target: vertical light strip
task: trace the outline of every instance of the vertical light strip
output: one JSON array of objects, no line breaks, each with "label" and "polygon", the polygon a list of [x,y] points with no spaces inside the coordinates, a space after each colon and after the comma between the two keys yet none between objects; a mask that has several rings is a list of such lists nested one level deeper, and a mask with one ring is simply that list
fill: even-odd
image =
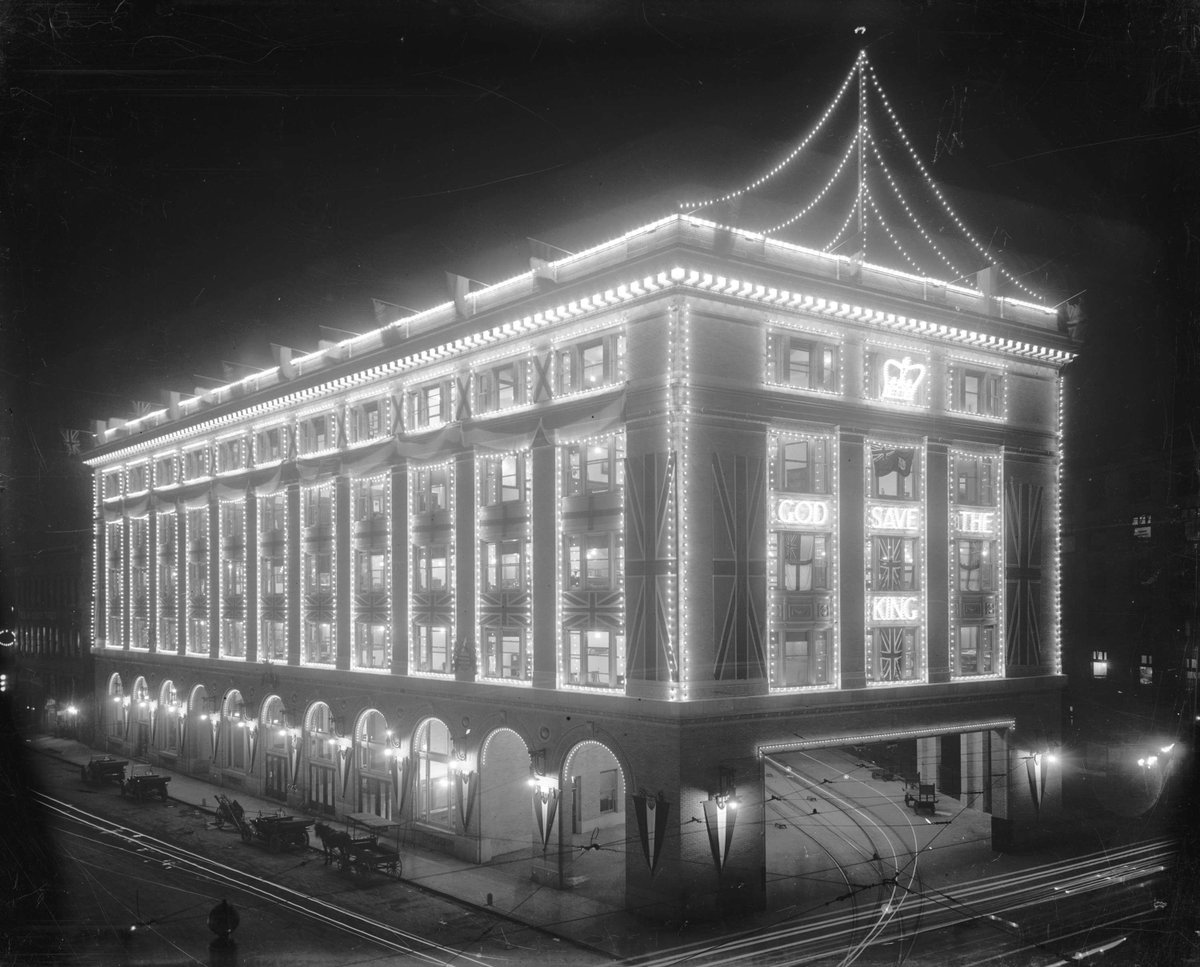
[{"label": "vertical light strip", "polygon": [[1062,546],[1062,468],[1064,456],[1065,433],[1064,380],[1061,372],[1056,375],[1057,405],[1057,451],[1055,455],[1055,477],[1054,564],[1053,588],[1054,600],[1054,673],[1061,675],[1063,670],[1062,661],[1062,582],[1061,578]]},{"label": "vertical light strip", "polygon": [[686,616],[682,613],[691,599],[689,582],[690,568],[690,511],[688,500],[690,489],[690,439],[691,435],[690,402],[690,303],[684,300],[677,311],[679,329],[677,342],[680,354],[679,406],[681,415],[681,436],[679,442],[678,478],[679,486],[679,550],[677,566],[680,577],[679,600],[681,604],[680,614],[679,649],[681,665],[679,699],[688,702],[691,676],[690,657],[690,614]]}]

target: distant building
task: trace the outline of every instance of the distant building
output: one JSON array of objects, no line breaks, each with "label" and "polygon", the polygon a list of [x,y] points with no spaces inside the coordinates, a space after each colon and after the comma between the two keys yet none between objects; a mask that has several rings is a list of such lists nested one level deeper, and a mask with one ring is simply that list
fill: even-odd
[{"label": "distant building", "polygon": [[1052,309],[867,265],[675,215],[476,292],[460,283],[451,302],[301,357],[280,349],[276,367],[104,431],[86,461],[95,471],[95,653],[104,745],[315,811],[394,816],[422,843],[482,863],[504,856],[550,884],[589,889],[571,866],[596,829],[620,844],[625,904],[712,905],[733,882],[766,903],[764,758],[832,746],[891,745],[899,763],[990,814],[1003,844],[1059,809],[1061,780],[1045,757],[1062,739],[1058,561],[1062,369],[1074,356]]}]

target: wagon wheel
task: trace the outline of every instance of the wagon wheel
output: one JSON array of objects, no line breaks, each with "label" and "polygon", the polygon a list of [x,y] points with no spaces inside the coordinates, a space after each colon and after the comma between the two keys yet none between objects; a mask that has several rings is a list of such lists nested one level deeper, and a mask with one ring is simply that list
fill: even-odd
[{"label": "wagon wheel", "polygon": [[243,827],[240,831],[242,839],[244,843],[250,843],[252,839],[252,834],[249,828]]},{"label": "wagon wheel", "polygon": [[398,878],[403,878],[403,865],[401,859],[397,858],[392,870],[393,874]]},{"label": "wagon wheel", "polygon": [[279,835],[280,834],[272,832],[268,839],[268,847],[271,853],[278,853],[282,846]]}]

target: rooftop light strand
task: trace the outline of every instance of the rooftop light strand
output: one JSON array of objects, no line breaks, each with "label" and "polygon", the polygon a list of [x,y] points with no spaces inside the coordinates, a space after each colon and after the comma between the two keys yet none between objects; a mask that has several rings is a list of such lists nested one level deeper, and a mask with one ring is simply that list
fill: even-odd
[{"label": "rooftop light strand", "polygon": [[895,248],[908,264],[919,274],[921,269],[900,243],[884,219],[875,202],[874,197],[868,188],[866,195],[867,201],[879,224]]},{"label": "rooftop light strand", "polygon": [[865,52],[860,52],[853,66],[845,78],[835,96],[814,127],[792,150],[785,158],[768,171],[743,187],[720,196],[715,196],[702,201],[687,201],[679,203],[679,210],[691,212],[713,205],[729,201],[757,188],[778,174],[794,160],[808,144],[821,130],[838,106],[851,83],[860,74],[860,66],[865,60]]},{"label": "rooftop light strand", "polygon": [[[924,181],[945,212],[949,216],[968,242],[989,262],[995,262],[994,258],[966,227],[940,190],[928,172],[900,123],[888,100],[880,82],[873,68],[867,64],[872,84],[879,96],[885,110]],[[1025,293],[1037,299],[1038,295],[1025,286],[1002,266],[998,265],[1001,274]]]},{"label": "rooftop light strand", "polygon": [[872,141],[872,152],[878,163],[893,193],[914,226],[925,241],[939,258],[950,270],[956,278],[965,278],[965,274],[958,269],[940,249],[926,230],[904,196],[879,152],[876,144]]},{"label": "rooftop light strand", "polygon": [[848,146],[832,175],[808,204],[786,220],[772,227],[763,230],[761,234],[770,235],[790,226],[801,219],[819,203],[838,180],[855,151],[860,137],[857,133]]},{"label": "rooftop light strand", "polygon": [[833,237],[822,249],[823,252],[831,252],[842,243],[844,236],[857,215],[861,198],[856,195],[843,223]]}]

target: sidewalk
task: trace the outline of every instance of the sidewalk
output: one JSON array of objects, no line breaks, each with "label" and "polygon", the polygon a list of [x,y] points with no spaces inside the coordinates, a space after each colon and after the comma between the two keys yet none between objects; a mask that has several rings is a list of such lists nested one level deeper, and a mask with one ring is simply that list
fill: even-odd
[{"label": "sidewalk", "polygon": [[[650,928],[627,913],[568,890],[557,890],[537,885],[529,878],[527,864],[515,864],[525,876],[492,866],[472,864],[444,854],[433,853],[402,843],[403,881],[421,889],[609,956],[622,957],[629,955],[638,935],[645,935]],[[155,765],[155,772],[170,776],[168,799],[216,815],[216,793],[225,794],[241,803],[247,818],[276,814],[283,804],[246,794],[240,790],[226,790],[202,780]],[[38,734],[23,736],[27,747],[51,759],[60,761],[76,770],[99,752],[75,740]],[[290,809],[288,813],[341,824],[338,819]]]}]

